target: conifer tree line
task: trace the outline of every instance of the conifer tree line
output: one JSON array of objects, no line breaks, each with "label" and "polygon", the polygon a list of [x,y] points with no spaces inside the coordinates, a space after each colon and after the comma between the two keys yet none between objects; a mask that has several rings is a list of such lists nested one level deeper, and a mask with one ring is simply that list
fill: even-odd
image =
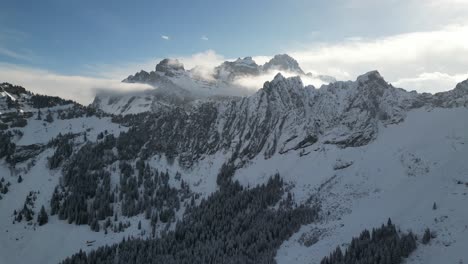
[{"label": "conifer tree line", "polygon": [[372,229],[372,233],[367,230],[362,231],[359,237],[354,237],[344,254],[339,246],[329,256],[322,258],[321,264],[397,264],[402,263],[403,259],[408,257],[410,253],[414,251],[417,247],[416,240],[416,236],[411,232],[404,234],[399,234],[394,224],[393,224],[389,218],[387,225],[382,225],[380,228]]},{"label": "conifer tree line", "polygon": [[271,207],[279,203],[284,193],[283,183],[278,174],[265,184],[250,189],[246,189],[236,182],[231,182],[201,201],[199,206],[189,206],[183,219],[177,223],[174,231],[167,232],[157,239],[134,239],[130,238],[114,245],[101,247],[89,253],[80,252],[61,262],[65,264],[86,263],[168,263],[275,263],[274,257],[280,245],[303,225],[315,221],[319,206],[310,207],[293,205],[272,209]]},{"label": "conifer tree line", "polygon": [[56,147],[53,155],[48,158],[48,164],[50,169],[54,169],[59,167],[63,161],[69,158],[73,152],[73,147],[74,145],[72,140],[79,135],[77,134],[69,133],[62,135],[60,132],[58,136],[49,141],[48,147]]},{"label": "conifer tree line", "polygon": [[[170,176],[168,172],[161,172],[149,166],[147,162],[141,159],[125,161],[124,157],[128,157],[124,150],[119,151],[117,155],[112,150],[120,141],[106,131],[99,135],[97,143],[87,142],[73,155],[73,140],[78,134],[69,134],[61,135],[50,142],[49,146],[56,146],[55,152],[49,159],[49,168],[55,168],[63,164],[63,176],[61,182],[55,189],[50,203],[52,215],[58,214],[59,219],[66,220],[70,223],[89,225],[93,231],[97,231],[110,229],[116,231],[122,231],[121,226],[126,226],[118,222],[118,216],[134,216],[144,212],[146,219],[151,221],[154,235],[157,222],[168,223],[175,221],[175,212],[179,210],[182,202],[188,203],[193,195],[186,183],[180,179],[180,174]],[[109,165],[114,163],[118,165],[119,180],[117,186],[111,186],[111,175]],[[180,187],[174,187],[169,184],[170,177],[179,179]],[[121,205],[119,210],[115,209],[117,204]]]},{"label": "conifer tree line", "polygon": [[14,135],[9,131],[5,131],[7,132],[0,131],[0,159],[4,158],[5,157],[7,161],[10,159],[11,155],[13,155],[15,151],[16,148],[16,144],[11,141],[12,136]]},{"label": "conifer tree line", "polygon": [[74,103],[74,102],[70,100],[66,100],[59,97],[35,94],[29,98],[29,100],[31,104],[34,108],[47,108],[62,105],[70,104]]}]

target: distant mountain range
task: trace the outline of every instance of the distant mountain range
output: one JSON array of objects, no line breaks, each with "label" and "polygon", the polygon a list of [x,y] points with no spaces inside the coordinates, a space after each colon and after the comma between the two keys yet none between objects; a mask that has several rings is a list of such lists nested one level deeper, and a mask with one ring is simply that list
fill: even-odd
[{"label": "distant mountain range", "polygon": [[157,89],[142,92],[121,94],[122,95],[108,94],[99,94],[93,103],[94,107],[109,113],[120,114],[137,113],[145,111],[156,111],[174,106],[187,105],[198,99],[209,98],[216,99],[237,96],[244,96],[252,94],[254,90],[249,90],[237,81],[246,78],[253,78],[268,74],[273,76],[279,72],[315,79],[323,83],[329,83],[337,81],[332,76],[305,74],[296,60],[288,55],[275,55],[271,60],[263,65],[259,65],[250,57],[240,58],[234,61],[225,61],[211,72],[201,74],[198,66],[188,71],[177,59],[165,59],[157,64],[154,71],[147,72],[143,70],[127,77],[123,82],[149,84]]}]

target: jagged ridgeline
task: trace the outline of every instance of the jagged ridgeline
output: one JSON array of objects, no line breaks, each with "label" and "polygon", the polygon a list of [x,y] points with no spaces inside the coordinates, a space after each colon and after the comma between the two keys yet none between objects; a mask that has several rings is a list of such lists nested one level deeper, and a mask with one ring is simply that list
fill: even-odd
[{"label": "jagged ridgeline", "polygon": [[[314,206],[296,206],[291,199],[281,200],[284,193],[283,183],[279,175],[275,175],[268,183],[249,189],[244,188],[236,182],[225,183],[220,189],[202,201],[199,206],[189,207],[185,216],[176,226],[174,230],[162,235],[160,239],[128,239],[114,245],[101,247],[88,253],[80,252],[63,261],[62,264],[87,263],[123,263],[127,264],[138,263],[249,263],[275,263],[276,251],[283,242],[303,225],[311,222],[317,217],[318,207]],[[277,210],[273,207],[278,204]]]},{"label": "jagged ridgeline", "polygon": [[396,264],[401,263],[407,256],[417,248],[416,237],[412,232],[405,234],[399,234],[395,226],[389,218],[387,225],[382,225],[380,228],[372,229],[372,233],[367,230],[362,231],[359,237],[354,237],[343,255],[341,248],[339,247],[328,256],[322,259],[321,264]]}]

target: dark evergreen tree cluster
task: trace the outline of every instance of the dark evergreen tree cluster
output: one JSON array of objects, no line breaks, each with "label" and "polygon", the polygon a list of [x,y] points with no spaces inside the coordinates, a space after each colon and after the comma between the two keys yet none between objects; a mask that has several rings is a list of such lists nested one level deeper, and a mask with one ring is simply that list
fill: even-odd
[{"label": "dark evergreen tree cluster", "polygon": [[44,120],[49,123],[52,123],[54,120],[52,113],[50,110],[50,108],[47,112],[46,116]]},{"label": "dark evergreen tree cluster", "polygon": [[433,236],[429,228],[426,228],[422,239],[422,243],[424,244],[428,244],[433,237]]},{"label": "dark evergreen tree cluster", "polygon": [[100,117],[107,116],[109,115],[101,111],[97,111],[97,110],[91,107],[83,106],[76,103],[75,102],[73,106],[66,109],[61,109],[57,110],[57,113],[58,119],[64,120],[77,118],[84,117],[96,116]]},{"label": "dark evergreen tree cluster", "polygon": [[42,113],[40,109],[38,109],[37,113],[36,120],[42,120]]},{"label": "dark evergreen tree cluster", "polygon": [[310,223],[315,219],[318,209],[301,206],[295,206],[291,208],[281,208],[274,210],[270,208],[279,202],[284,192],[282,179],[277,175],[266,184],[250,189],[245,189],[237,183],[227,184],[221,189],[202,201],[199,206],[189,207],[182,221],[177,223],[174,231],[167,232],[158,239],[129,239],[115,245],[102,247],[88,254],[81,252],[65,260],[63,264],[86,263],[168,263],[275,263],[274,257],[278,248],[282,242],[298,230],[301,225]]},{"label": "dark evergreen tree cluster", "polygon": [[[4,178],[2,177],[0,180],[0,194],[1,194],[5,195],[9,191],[9,187],[11,184],[10,182],[6,182]],[[0,195],[0,199],[2,199],[2,196]]]},{"label": "dark evergreen tree cluster", "polygon": [[179,210],[181,201],[182,200],[190,198],[190,191],[187,185],[182,182],[180,190],[170,186],[169,181],[170,176],[168,172],[161,172],[151,169],[149,165],[141,160],[136,161],[136,174],[133,167],[129,164],[125,162],[120,164],[121,173],[120,176],[120,185],[119,200],[121,201],[122,215],[129,216],[133,216],[144,212],[147,219],[159,218],[161,222],[166,223],[175,220],[175,211]]},{"label": "dark evergreen tree cluster", "polygon": [[20,117],[16,118],[12,123],[11,121],[10,127],[25,127],[27,124],[27,119],[23,117]]},{"label": "dark evergreen tree cluster", "polygon": [[20,222],[24,220],[28,222],[33,220],[34,215],[34,211],[32,210],[34,207],[34,203],[36,200],[37,196],[35,192],[31,191],[26,198],[22,209],[18,211],[14,210],[14,219],[16,222]]},{"label": "dark evergreen tree cluster", "polygon": [[9,128],[8,124],[7,124],[0,120],[0,130],[7,130]]},{"label": "dark evergreen tree cluster", "polygon": [[410,232],[407,234],[399,234],[394,224],[392,224],[390,218],[387,225],[383,225],[379,228],[372,230],[372,233],[367,230],[364,230],[359,237],[353,238],[345,253],[342,253],[341,248],[339,247],[327,257],[322,258],[321,264],[397,264],[402,262],[404,258],[408,257],[410,253],[416,249],[416,237]]},{"label": "dark evergreen tree cluster", "polygon": [[9,131],[5,131],[7,132],[0,131],[0,159],[4,158],[4,157],[8,160],[15,151],[16,146],[15,143],[12,142],[11,139],[13,136],[13,134]]},{"label": "dark evergreen tree cluster", "polygon": [[48,216],[46,211],[45,210],[44,206],[42,206],[38,215],[37,221],[39,225],[40,226],[45,225],[48,221]]},{"label": "dark evergreen tree cluster", "polygon": [[73,139],[77,136],[76,134],[68,133],[64,135],[63,136],[60,132],[59,135],[48,143],[48,146],[52,147],[56,147],[56,149],[54,153],[51,157],[48,158],[48,164],[50,169],[54,169],[59,167],[62,163],[62,162],[70,157],[73,151]]},{"label": "dark evergreen tree cluster", "polygon": [[86,143],[76,154],[71,156],[63,169],[63,177],[61,183],[55,190],[51,200],[51,214],[58,214],[59,218],[63,220],[67,219],[69,223],[82,224],[87,224],[94,227],[93,230],[97,230],[96,224],[98,220],[102,220],[113,215],[112,203],[114,202],[114,196],[111,191],[110,180],[110,173],[104,169],[105,165],[109,164],[115,160],[112,149],[115,144],[115,139],[111,134],[101,142],[97,144]]},{"label": "dark evergreen tree cluster", "polygon": [[[99,231],[103,226],[101,221],[106,220],[104,224],[105,231],[113,226],[113,230],[122,231],[121,225],[117,221],[117,215],[132,216],[145,212],[146,219],[150,219],[154,230],[158,221],[166,223],[175,221],[175,213],[180,207],[180,203],[191,198],[191,193],[187,185],[182,180],[180,188],[175,188],[169,185],[169,172],[160,172],[150,167],[145,161],[138,159],[134,165],[124,160],[119,160],[120,178],[117,186],[111,188],[110,179],[110,174],[106,167],[116,161],[119,157],[121,152],[116,155],[113,150],[117,143],[113,135],[106,132],[100,134],[99,139],[97,143],[88,142],[74,154],[72,154],[73,145],[72,140],[76,135],[68,134],[60,136],[49,142],[49,146],[57,146],[55,153],[48,161],[51,168],[58,167],[64,159],[68,159],[63,168],[63,179],[54,192],[51,201],[51,215],[58,214],[59,218],[78,225],[87,224],[95,231]],[[114,211],[115,204],[120,203],[120,211]],[[106,219],[110,219],[114,216],[114,223],[108,223]]]},{"label": "dark evergreen tree cluster", "polygon": [[13,112],[2,113],[0,116],[2,130],[4,130],[8,128],[8,127],[12,128],[17,127],[23,127],[27,125],[27,119],[33,116],[33,112],[22,112],[18,110],[19,111]]},{"label": "dark evergreen tree cluster", "polygon": [[70,100],[66,100],[59,97],[35,94],[31,96],[29,100],[31,104],[34,108],[46,108],[63,105],[70,104],[74,103],[74,102]]},{"label": "dark evergreen tree cluster", "polygon": [[31,94],[25,88],[21,86],[15,85],[5,82],[4,82],[0,84],[1,88],[2,87],[1,89],[3,89],[7,92],[14,95],[19,96],[22,94]]},{"label": "dark evergreen tree cluster", "polygon": [[29,145],[22,145],[16,146],[14,153],[6,159],[7,162],[13,166],[17,164],[28,160],[34,158],[40,153],[44,150],[44,146],[41,144],[33,144]]}]

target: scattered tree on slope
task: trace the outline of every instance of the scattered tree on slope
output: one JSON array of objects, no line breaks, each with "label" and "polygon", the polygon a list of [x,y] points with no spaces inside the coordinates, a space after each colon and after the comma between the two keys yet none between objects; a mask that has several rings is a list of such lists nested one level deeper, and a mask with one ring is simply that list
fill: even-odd
[{"label": "scattered tree on slope", "polygon": [[321,264],[397,264],[402,262],[403,258],[408,257],[410,253],[416,249],[416,237],[411,232],[407,234],[399,234],[396,229],[395,225],[391,223],[390,218],[387,225],[383,225],[379,228],[372,230],[372,233],[365,229],[359,236],[352,239],[351,243],[343,255],[342,251],[340,247],[339,247],[327,257],[322,258]]}]

